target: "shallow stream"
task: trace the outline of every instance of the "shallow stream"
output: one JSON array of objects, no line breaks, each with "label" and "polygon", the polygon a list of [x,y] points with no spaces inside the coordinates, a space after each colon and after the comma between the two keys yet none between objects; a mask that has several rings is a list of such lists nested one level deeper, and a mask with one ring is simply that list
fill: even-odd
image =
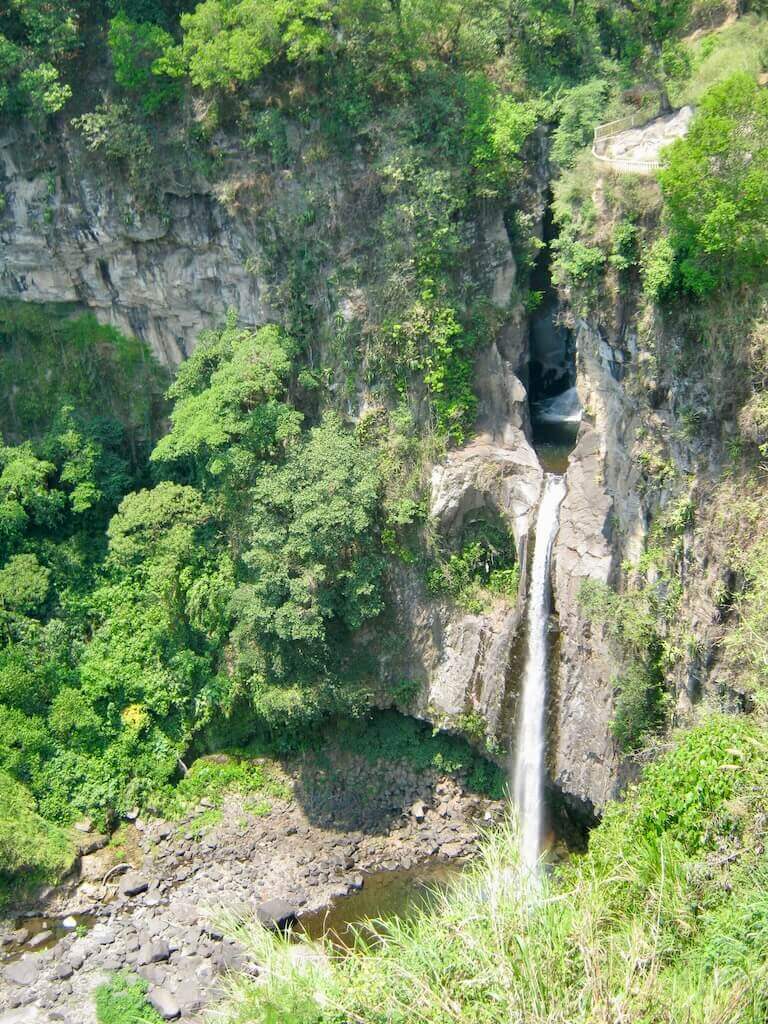
[{"label": "shallow stream", "polygon": [[77,914],[64,917],[42,916],[21,916],[14,921],[18,939],[0,947],[0,964],[14,961],[26,952],[39,952],[54,946],[60,939],[74,931],[80,934],[89,930],[95,923],[97,919],[95,915],[87,914]]}]

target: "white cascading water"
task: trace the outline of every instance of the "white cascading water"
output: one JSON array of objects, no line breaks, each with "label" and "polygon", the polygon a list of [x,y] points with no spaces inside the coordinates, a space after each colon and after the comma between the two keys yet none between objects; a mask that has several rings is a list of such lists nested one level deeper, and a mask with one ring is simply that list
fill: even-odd
[{"label": "white cascading water", "polygon": [[529,871],[534,871],[540,853],[542,833],[548,653],[547,628],[550,609],[550,568],[552,547],[558,528],[560,506],[566,491],[564,477],[550,474],[545,477],[544,489],[538,512],[532,571],[527,603],[527,651],[521,698],[514,771],[514,798],[518,809],[520,833],[520,854],[523,867]]}]

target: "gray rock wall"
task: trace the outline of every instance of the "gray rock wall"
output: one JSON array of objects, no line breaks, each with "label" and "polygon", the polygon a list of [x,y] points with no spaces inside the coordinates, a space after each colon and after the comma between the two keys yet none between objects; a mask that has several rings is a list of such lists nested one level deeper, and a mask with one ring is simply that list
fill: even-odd
[{"label": "gray rock wall", "polygon": [[143,339],[161,360],[173,366],[189,353],[199,332],[221,320],[229,307],[237,309],[244,322],[257,325],[270,319],[264,283],[246,269],[257,250],[245,224],[230,216],[216,200],[209,185],[202,179],[178,192],[164,192],[164,215],[138,213],[129,191],[99,175],[96,164],[82,164],[72,142],[65,134],[53,163],[37,160],[29,148],[29,140],[10,132],[0,136],[0,186],[6,205],[0,216],[0,297],[36,302],[72,302],[94,312],[100,321]]}]

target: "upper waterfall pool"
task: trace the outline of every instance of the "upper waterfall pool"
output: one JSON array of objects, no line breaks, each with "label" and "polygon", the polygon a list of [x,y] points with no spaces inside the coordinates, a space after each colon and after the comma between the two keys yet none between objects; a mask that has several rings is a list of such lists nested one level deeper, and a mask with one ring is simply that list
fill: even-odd
[{"label": "upper waterfall pool", "polygon": [[569,457],[575,445],[580,424],[580,420],[539,420],[533,418],[533,446],[544,472],[563,476],[567,471]]}]

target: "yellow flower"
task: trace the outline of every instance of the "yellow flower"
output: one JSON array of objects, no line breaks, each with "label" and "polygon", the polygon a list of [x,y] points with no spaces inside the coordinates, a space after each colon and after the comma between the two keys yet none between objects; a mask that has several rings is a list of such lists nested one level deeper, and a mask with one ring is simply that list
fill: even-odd
[{"label": "yellow flower", "polygon": [[138,732],[146,726],[149,722],[149,715],[146,709],[140,704],[132,704],[123,709],[121,716],[123,723],[126,727],[134,730]]}]

